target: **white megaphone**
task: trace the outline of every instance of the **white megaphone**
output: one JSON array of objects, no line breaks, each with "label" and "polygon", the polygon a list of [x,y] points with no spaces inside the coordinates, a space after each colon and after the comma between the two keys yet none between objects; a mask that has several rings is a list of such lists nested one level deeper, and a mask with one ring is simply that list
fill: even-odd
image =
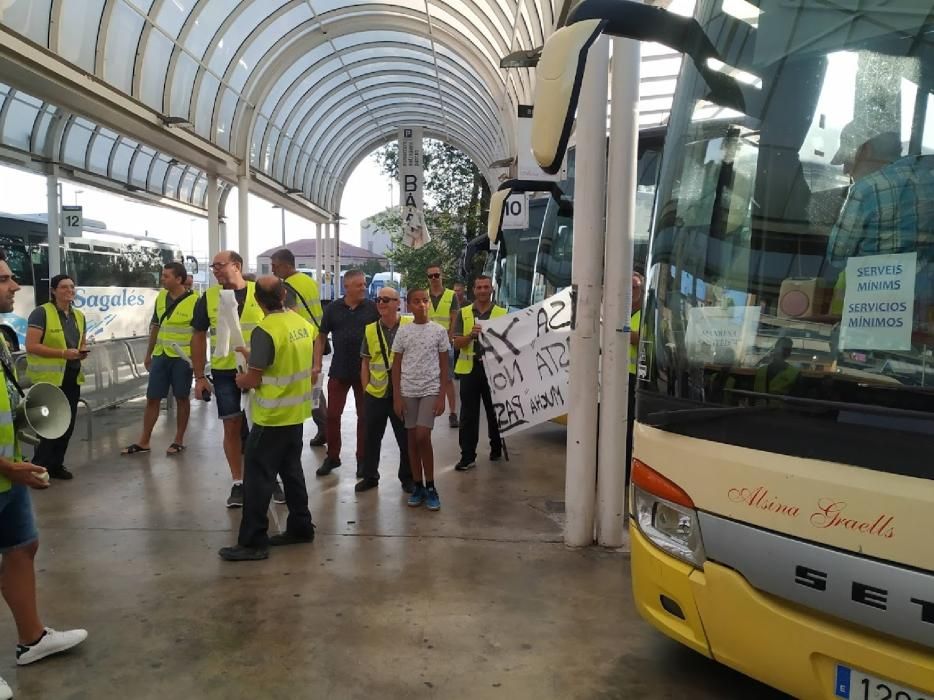
[{"label": "white megaphone", "polygon": [[68,399],[59,388],[49,383],[39,382],[29,388],[17,406],[14,418],[14,425],[18,439],[25,444],[38,445],[40,438],[55,439],[60,437],[67,431],[71,418],[71,409]]}]

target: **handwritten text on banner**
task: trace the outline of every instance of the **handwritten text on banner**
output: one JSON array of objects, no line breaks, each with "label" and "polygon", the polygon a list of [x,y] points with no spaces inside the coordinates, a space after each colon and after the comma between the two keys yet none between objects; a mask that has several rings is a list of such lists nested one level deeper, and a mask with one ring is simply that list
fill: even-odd
[{"label": "handwritten text on banner", "polygon": [[479,341],[484,348],[483,361],[493,400],[495,416],[502,434],[508,435],[565,414],[567,410],[571,303],[570,290],[565,290],[533,306],[497,319],[482,322],[483,332]]}]

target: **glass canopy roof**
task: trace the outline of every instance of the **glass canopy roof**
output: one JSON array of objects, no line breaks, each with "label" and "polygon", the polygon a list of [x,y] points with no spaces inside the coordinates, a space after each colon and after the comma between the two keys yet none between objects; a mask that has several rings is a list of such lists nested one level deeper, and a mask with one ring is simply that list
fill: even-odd
[{"label": "glass canopy roof", "polygon": [[[422,125],[427,135],[459,147],[485,172],[491,162],[515,155],[515,107],[532,102],[534,69],[500,69],[500,58],[512,52],[540,47],[555,26],[564,0],[0,0],[0,25],[117,90],[181,128],[201,137],[280,185],[328,211],[336,212],[348,176],[365,155],[395,137],[401,125]],[[74,115],[4,85],[0,89],[0,133],[3,145],[108,178],[118,183],[201,208],[206,204],[206,174],[147,146],[95,124],[91,114]],[[680,59],[659,47],[645,47],[643,63],[643,126],[665,123]]]}]

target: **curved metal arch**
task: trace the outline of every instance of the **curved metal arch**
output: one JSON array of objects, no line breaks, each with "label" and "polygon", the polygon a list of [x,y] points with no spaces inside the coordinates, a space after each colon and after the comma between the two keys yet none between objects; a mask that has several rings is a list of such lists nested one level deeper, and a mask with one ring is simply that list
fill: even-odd
[{"label": "curved metal arch", "polygon": [[[359,14],[351,17],[337,17],[327,24],[328,38],[317,37],[313,44],[301,41],[288,42],[289,36],[300,30],[295,30],[281,40],[288,46],[261,68],[259,63],[252,73],[244,89],[245,103],[251,105],[262,104],[276,82],[276,78],[310,49],[330,39],[360,33],[361,27]],[[445,41],[438,41],[455,54],[463,57],[484,83],[491,95],[497,94],[502,79],[486,60],[479,61],[469,46],[465,45],[462,39],[452,35],[444,24]],[[424,20],[410,16],[414,13],[389,15],[383,12],[378,18],[382,23],[372,31],[393,31],[418,35],[428,40],[425,30],[427,26]],[[245,153],[253,126],[244,117],[245,107],[238,103],[231,123],[232,141],[241,153]],[[221,91],[218,90],[212,122],[212,129],[216,128],[217,112]]]},{"label": "curved metal arch", "polygon": [[[331,71],[304,92],[295,102],[284,122],[282,128],[283,133],[291,133],[294,138],[298,138],[307,123],[334,92],[344,89],[346,83],[333,87],[323,96],[316,95],[316,85],[329,83],[335,75],[344,67]],[[483,101],[487,109],[492,115],[498,111],[495,100],[484,90],[485,86],[467,72],[462,74],[451,70],[446,63],[438,66],[438,71],[451,81],[463,87],[465,94],[469,94],[480,109]],[[404,48],[426,54],[426,59],[422,60],[407,56],[391,56],[393,61],[423,66],[429,72],[424,74],[412,72],[434,80],[434,66],[429,49],[399,42],[376,42],[357,45],[344,51],[348,53],[359,50],[364,50]],[[285,103],[292,99],[299,87],[319,68],[322,63],[334,59],[330,56],[316,62],[300,74],[283,93],[268,119],[267,132],[263,140],[263,147],[267,144],[269,129],[275,122]],[[358,69],[372,65],[380,66],[384,64],[385,59],[381,57],[372,57],[345,64],[347,70]],[[362,81],[372,78],[375,74],[390,75],[403,75],[402,71],[395,69],[388,69],[359,74],[358,80]],[[298,126],[293,129],[289,127],[294,123],[303,106],[313,102],[313,108],[305,112]],[[468,78],[477,81],[472,85],[468,82]]]},{"label": "curved metal arch", "polygon": [[[439,132],[445,134],[440,140],[449,141],[455,137],[466,147],[465,152],[480,163],[485,159],[492,160],[492,151],[474,140],[474,134],[459,127],[445,123],[441,110],[434,105],[427,104],[417,105],[407,105],[408,111],[400,109],[398,105],[389,104],[382,107],[382,111],[393,118],[393,123],[384,125],[377,123],[353,132],[340,132],[340,136],[329,141],[324,149],[320,160],[337,165],[354,145],[368,137],[374,130],[388,130],[397,131],[399,127],[408,124],[425,126],[430,123],[437,126]],[[335,177],[322,168],[313,174],[307,190],[312,197],[318,199],[329,181],[336,181]]]},{"label": "curved metal arch", "polygon": [[[405,112],[396,114],[400,119],[402,124],[417,124],[434,130],[440,140],[450,143],[458,142],[458,147],[478,163],[490,157],[485,150],[476,146],[471,139],[471,134],[462,132],[459,128],[445,130],[448,126],[443,120],[440,110],[435,110],[429,113],[422,111]],[[352,152],[356,144],[364,141],[376,133],[398,133],[399,124],[383,125],[374,123],[353,136],[345,136],[341,141],[335,141],[332,145],[334,156],[329,162],[339,164]],[[303,182],[307,186],[303,187],[313,198],[319,201],[325,199],[324,194],[332,190],[338,183],[337,178],[332,176],[322,179],[320,171],[310,173],[312,181],[308,182],[308,172]]]},{"label": "curved metal arch", "polygon": [[[331,113],[328,120],[317,122],[300,145],[300,149],[309,153],[312,158],[316,158],[317,145],[325,135],[335,128],[350,130],[354,129],[356,121],[366,121],[369,116],[366,110],[361,111],[361,105],[347,103]],[[437,101],[432,99],[433,95],[425,95],[411,91],[390,95],[384,95],[370,100],[371,104],[383,104],[387,100],[399,100],[403,97],[413,96],[421,99],[416,102],[434,106]],[[472,127],[489,128],[495,127],[495,119],[479,119],[475,124],[450,114],[448,120],[468,128]],[[497,142],[481,130],[482,137],[476,142],[486,144],[492,151],[496,150]],[[460,98],[454,93],[449,93],[452,100],[461,105]],[[365,90],[372,93],[382,86],[370,86]],[[412,102],[408,100],[404,103],[400,102],[400,107],[404,108]]]},{"label": "curved metal arch", "polygon": [[[342,169],[343,175],[340,180],[336,180],[330,185],[325,193],[325,200],[331,210],[339,210],[344,189],[353,171],[362,159],[381,146],[394,140],[397,136],[397,131],[386,128],[382,130],[378,127],[372,133],[377,134],[354,152],[353,165],[349,166],[345,165]],[[439,123],[425,124],[424,137],[446,142],[456,147],[466,154],[472,161],[476,162],[475,156],[470,154],[468,149],[457,139],[446,136],[444,132],[444,125]]]},{"label": "curved metal arch", "polygon": [[[393,101],[391,97],[386,97],[373,111],[390,118],[392,125],[397,128],[407,122],[419,124],[419,114],[437,116],[446,124],[452,133],[456,133],[473,146],[473,152],[496,153],[495,148],[476,140],[476,133],[469,130],[469,125],[463,126],[446,121],[444,111],[437,105],[427,101],[411,100],[402,105]],[[331,129],[336,138],[321,140],[325,145],[316,159],[314,150],[311,155],[316,163],[331,163],[337,146],[357,138],[355,134],[360,128],[352,129],[348,127],[363,115],[347,112],[342,119],[334,122]],[[321,168],[321,173],[326,176],[331,168]],[[402,115],[408,111],[407,117]],[[377,119],[377,125],[381,125]]]},{"label": "curved metal arch", "polygon": [[[387,130],[363,144],[353,152],[342,167],[340,176],[337,180],[338,186],[329,190],[326,195],[326,200],[330,208],[339,208],[343,193],[346,184],[353,172],[366,157],[379,148],[395,139],[397,132]],[[458,140],[447,138],[443,133],[427,128],[424,133],[426,137],[446,142],[464,152],[474,163],[486,178],[486,168],[478,162]]]},{"label": "curved metal arch", "polygon": [[[294,140],[304,142],[308,139],[306,128],[317,110],[313,109],[307,111],[303,116],[297,127],[292,130]],[[487,94],[471,90],[469,93],[478,97],[481,101],[486,102],[490,112],[494,114],[499,110],[495,107],[495,100]],[[383,59],[379,57],[373,57],[356,62],[351,66],[358,67],[366,65],[380,65]],[[296,103],[296,109],[305,102],[313,100],[310,93],[314,90],[310,89],[303,99]],[[456,78],[457,74],[445,68],[444,72],[446,76],[450,75]],[[375,46],[365,45],[371,48],[383,47],[383,43]],[[425,61],[425,65],[430,67],[432,65],[429,61]],[[361,76],[361,80],[368,78],[369,74]],[[393,44],[385,48],[392,48],[398,45]],[[415,59],[408,58],[404,61],[410,61]],[[429,55],[426,48],[425,55]]]},{"label": "curved metal arch", "polygon": [[[463,115],[469,116],[468,122],[473,125],[483,126],[493,132],[497,126],[495,116],[488,113],[482,113],[477,105],[471,101],[467,95],[458,92],[450,86],[444,84],[442,91],[448,101],[460,110],[461,114],[448,115],[450,120],[461,121]],[[433,92],[429,87],[425,87],[423,83],[397,78],[406,78],[393,71],[385,71],[387,80],[395,78],[397,79],[360,88],[360,92],[372,92],[394,87],[402,88],[398,96],[421,93],[407,92],[408,88]],[[283,141],[288,140],[293,147],[300,142],[293,138],[289,139],[280,132],[280,136],[276,141],[275,159],[283,148]],[[313,151],[308,149],[308,143],[314,138],[310,133],[297,147],[301,151],[313,156]],[[323,98],[319,104],[323,105],[328,98]],[[317,134],[317,125],[311,132]],[[332,93],[329,97],[333,97],[337,93]],[[261,150],[265,151],[265,146],[261,146]]]},{"label": "curved metal arch", "polygon": [[[297,40],[306,51],[310,47],[301,40],[309,33],[320,32],[322,27],[339,21],[346,16],[359,20],[359,16],[372,14],[380,17],[409,16],[428,26],[428,21],[423,12],[399,6],[380,4],[360,4],[341,7],[313,17],[285,34],[269,48],[264,56],[258,61],[246,83],[243,92],[247,92],[254,75],[259,75],[278,52],[290,43]],[[502,46],[487,46],[490,42],[476,22],[462,13],[459,9],[440,0],[434,3],[459,19],[466,26],[478,28],[477,41],[461,46],[468,49],[484,44],[494,57],[509,52],[508,44],[502,41]],[[233,69],[246,50],[251,36],[257,35],[279,15],[305,4],[305,0],[292,0],[267,17],[240,45],[225,70],[222,82],[228,83]],[[475,10],[476,16],[492,36],[500,37],[500,31],[482,11]],[[357,20],[357,31],[381,31],[386,29],[382,22],[375,22],[365,28],[361,28]],[[460,31],[451,27],[450,35],[456,39],[462,39]],[[421,36],[430,42],[432,37],[430,32],[418,32]],[[200,74],[196,81],[193,95],[200,91]],[[310,48],[331,40],[329,25],[326,38]],[[261,104],[259,100],[247,100],[257,106]],[[466,55],[462,52],[454,50],[456,55]],[[212,118],[212,129],[216,126]],[[484,58],[481,51],[478,57]],[[215,99],[215,111],[218,104]]]}]

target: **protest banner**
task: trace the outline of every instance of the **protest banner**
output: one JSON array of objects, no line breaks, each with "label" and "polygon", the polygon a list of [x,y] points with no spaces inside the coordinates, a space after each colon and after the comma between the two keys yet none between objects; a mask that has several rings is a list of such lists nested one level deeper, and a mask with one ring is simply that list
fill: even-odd
[{"label": "protest banner", "polygon": [[478,341],[482,347],[484,368],[490,385],[496,419],[502,436],[510,435],[566,413],[568,394],[568,370],[570,362],[571,299],[570,290],[565,290],[533,306],[497,319],[482,322],[483,331]]}]

